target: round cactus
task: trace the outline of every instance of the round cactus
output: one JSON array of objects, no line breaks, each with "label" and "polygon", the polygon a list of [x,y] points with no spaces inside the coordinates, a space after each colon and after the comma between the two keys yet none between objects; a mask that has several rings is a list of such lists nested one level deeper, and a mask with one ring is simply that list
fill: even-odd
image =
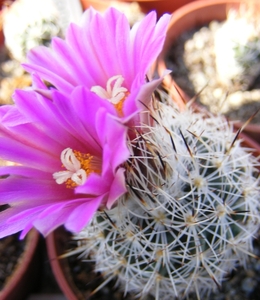
[{"label": "round cactus", "polygon": [[260,60],[260,45],[259,36],[260,32],[259,19],[259,5],[258,1],[246,1],[241,6],[239,10],[232,9],[228,11],[227,20],[220,24],[218,29],[216,30],[214,40],[214,50],[216,61],[216,68],[219,81],[226,86],[235,85],[240,85],[243,90],[249,90],[259,74]]},{"label": "round cactus", "polygon": [[218,286],[238,263],[245,265],[248,257],[252,252],[252,243],[260,224],[259,209],[259,180],[257,167],[259,162],[241,142],[231,125],[223,117],[212,115],[207,112],[196,112],[188,105],[185,111],[180,111],[162,93],[160,101],[154,100],[152,108],[143,114],[147,124],[135,128],[136,135],[129,143],[131,157],[125,166],[128,193],[118,201],[116,206],[110,210],[99,211],[93,220],[75,239],[79,240],[79,247],[77,251],[82,252],[82,257],[88,257],[96,263],[96,270],[102,273],[106,281],[116,278],[125,292],[130,292],[141,299],[150,294],[156,299],[180,299],[191,292],[195,292],[199,298]]}]

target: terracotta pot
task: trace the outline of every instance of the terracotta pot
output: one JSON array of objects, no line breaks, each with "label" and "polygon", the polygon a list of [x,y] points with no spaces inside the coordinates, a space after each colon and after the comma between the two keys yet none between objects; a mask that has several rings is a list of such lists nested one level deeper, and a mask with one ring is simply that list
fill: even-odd
[{"label": "terracotta pot", "polygon": [[[118,1],[125,2],[136,2],[139,4],[141,9],[143,13],[147,13],[152,10],[156,10],[157,12],[158,17],[167,12],[170,13],[174,12],[177,9],[186,4],[197,0],[141,0],[137,1],[129,0],[120,0]],[[99,0],[81,0],[82,6],[84,10],[91,6],[98,10],[103,11],[110,6],[113,1]]]},{"label": "terracotta pot", "polygon": [[101,12],[105,10],[110,6],[112,1],[94,0],[81,0],[81,4],[83,9],[84,10],[88,9],[90,6]]},{"label": "terracotta pot", "polygon": [[[260,147],[260,125],[258,124],[248,124],[243,130],[242,134],[244,133],[245,136],[250,137],[250,139],[254,141],[257,145],[251,145],[255,148]],[[235,129],[237,129],[237,130],[243,126],[244,124],[240,122],[235,122],[234,125]]]},{"label": "terracotta pot", "polygon": [[53,273],[60,288],[66,297],[70,300],[84,300],[83,296],[77,288],[74,283],[72,279],[69,271],[69,267],[68,263],[66,259],[61,259],[60,256],[64,254],[69,238],[69,234],[65,231],[63,227],[61,227],[56,230],[48,235],[46,239],[46,243],[48,255]]},{"label": "terracotta pot", "polygon": [[[90,296],[91,292],[96,289],[99,285],[103,283],[103,280],[101,276],[93,271],[93,266],[84,262],[82,269],[77,262],[76,256],[69,258],[63,256],[71,245],[71,234],[64,229],[64,227],[59,227],[58,229],[48,235],[46,239],[46,243],[47,251],[52,270],[56,280],[61,290],[68,300],[104,299],[108,299],[107,296],[109,295],[111,299],[118,299],[118,293],[120,293],[123,300],[123,293],[118,292],[114,289],[115,285],[114,282],[109,282],[105,289],[101,290],[91,297]],[[82,290],[76,286],[75,281],[81,286],[84,285]],[[72,273],[72,264],[76,269],[78,271]],[[74,275],[79,277],[74,280],[72,276]],[[111,294],[117,293],[116,298]],[[125,299],[129,299],[127,296]]]},{"label": "terracotta pot", "polygon": [[14,271],[11,276],[6,283],[4,287],[0,292],[0,300],[24,300],[28,295],[37,282],[38,277],[39,273],[39,251],[38,247],[40,235],[37,231],[33,229],[28,234],[26,238],[26,242],[25,246],[24,251],[18,261]]},{"label": "terracotta pot", "polygon": [[[259,130],[258,133],[258,137],[255,139],[251,138],[250,134],[249,136],[247,130],[245,130],[241,133],[240,133],[239,137],[242,139],[243,143],[242,143],[245,147],[249,147],[249,148],[253,149],[254,152],[252,153],[256,156],[260,156],[260,151],[259,134]],[[260,167],[257,168],[260,170]],[[252,135],[255,136],[255,135],[256,134]]]},{"label": "terracotta pot", "polygon": [[157,16],[159,17],[165,13],[172,13],[184,5],[191,2],[196,1],[196,0],[149,0],[140,0],[136,2],[138,2],[141,8],[144,13],[147,13],[152,10],[156,10],[157,12]]}]

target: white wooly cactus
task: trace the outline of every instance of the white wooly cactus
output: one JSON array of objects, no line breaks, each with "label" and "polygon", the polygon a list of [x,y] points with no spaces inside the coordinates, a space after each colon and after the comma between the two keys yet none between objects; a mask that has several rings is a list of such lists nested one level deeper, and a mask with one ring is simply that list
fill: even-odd
[{"label": "white wooly cactus", "polygon": [[6,7],[3,12],[3,28],[5,36],[5,44],[13,58],[21,62],[25,61],[27,52],[34,47],[41,45],[49,46],[53,36],[63,36],[61,18],[57,9],[57,8],[52,0],[37,1],[31,0],[16,0],[10,7]]},{"label": "white wooly cactus", "polygon": [[243,89],[246,90],[253,82],[260,72],[260,31],[259,16],[254,13],[259,10],[259,7],[254,9],[254,7],[246,7],[242,5],[240,11],[230,10],[228,14],[227,20],[223,22],[215,34],[214,42],[216,62],[216,68],[220,82],[228,86],[233,83],[242,85]]},{"label": "white wooly cactus", "polygon": [[257,168],[259,164],[258,159],[251,155],[249,149],[243,148],[232,127],[224,118],[203,112],[195,112],[189,107],[181,113],[173,104],[160,102],[155,100],[151,111],[146,113],[145,119],[150,119],[153,124],[136,128],[136,138],[130,142],[131,156],[126,165],[126,180],[128,187],[128,193],[118,201],[117,206],[110,210],[99,211],[91,223],[78,235],[74,237],[78,242],[77,253],[81,253],[81,258],[96,262],[96,271],[101,272],[106,279],[104,284],[115,277],[125,293],[132,292],[135,297],[145,298],[149,294],[158,300],[167,299],[182,298],[191,292],[195,292],[199,298],[215,289],[238,263],[245,266],[248,257],[252,251],[252,242],[259,227],[260,220],[259,213],[259,180]]},{"label": "white wooly cactus", "polygon": [[42,45],[49,46],[52,38],[58,36],[63,37],[68,24],[72,21],[77,22],[81,16],[82,10],[79,0],[17,0],[9,7],[5,7],[3,11],[3,27],[5,38],[5,44],[13,58],[21,62],[25,61],[26,55],[29,50],[37,46]]}]

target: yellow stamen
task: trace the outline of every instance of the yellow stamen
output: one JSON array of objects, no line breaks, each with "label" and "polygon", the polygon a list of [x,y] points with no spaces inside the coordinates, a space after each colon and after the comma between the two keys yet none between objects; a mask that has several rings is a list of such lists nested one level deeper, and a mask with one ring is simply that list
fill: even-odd
[{"label": "yellow stamen", "polygon": [[117,111],[119,116],[122,117],[123,117],[124,113],[123,112],[123,108],[124,102],[127,97],[130,93],[128,92],[124,95],[126,96],[122,98],[118,103],[114,104],[114,108],[115,107]]},{"label": "yellow stamen", "polygon": [[100,159],[92,155],[79,152],[80,151],[73,150],[73,152],[80,163],[81,165],[81,169],[85,170],[86,174],[88,175],[93,172],[99,174],[101,173],[100,166],[101,168],[101,164]]},{"label": "yellow stamen", "polygon": [[91,91],[95,93],[100,97],[104,99],[106,99],[113,104],[117,111],[119,115],[119,116],[123,116],[123,105],[125,100],[128,96],[129,94],[128,90],[124,87],[122,86],[124,79],[121,75],[117,75],[112,77],[108,80],[106,85],[106,89],[100,86],[92,86]]},{"label": "yellow stamen", "polygon": [[62,151],[61,156],[62,167],[66,169],[62,171],[56,172],[53,175],[54,180],[55,178],[57,184],[61,184],[65,183],[67,188],[75,188],[76,186],[83,185],[86,181],[89,174],[94,173],[101,174],[101,159],[92,155],[88,153],[86,154],[79,151],[73,150],[71,148],[67,148]]}]

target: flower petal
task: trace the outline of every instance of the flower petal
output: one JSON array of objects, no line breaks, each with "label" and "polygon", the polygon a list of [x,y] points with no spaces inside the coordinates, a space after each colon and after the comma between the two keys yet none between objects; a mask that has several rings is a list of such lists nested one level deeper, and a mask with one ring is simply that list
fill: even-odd
[{"label": "flower petal", "polygon": [[119,198],[120,197],[127,192],[126,186],[125,183],[125,179],[124,172],[125,174],[125,169],[121,168],[119,168],[116,173],[114,177],[114,179],[111,185],[106,205],[108,209],[111,209],[113,205]]},{"label": "flower petal", "polygon": [[84,201],[81,205],[77,205],[72,211],[69,216],[65,224],[66,229],[73,232],[79,232],[82,228],[88,224],[97,210],[101,204],[104,196],[100,196],[92,199],[91,198],[86,201]]},{"label": "flower petal", "polygon": [[[156,23],[156,16],[155,12],[151,12],[140,22],[135,24],[131,30],[128,21],[125,15],[113,8],[109,8],[103,15],[91,9],[85,11],[81,25],[72,24],[68,28],[65,41],[54,37],[52,44],[52,49],[40,47],[30,51],[28,55],[28,61],[23,67],[29,72],[36,72],[41,78],[50,82],[58,89],[66,93],[70,93],[75,86],[85,86],[89,91],[93,87],[99,87],[105,89],[108,81],[114,76],[120,75],[124,80],[124,87],[133,97],[126,97],[123,109],[123,118],[129,118],[133,113],[133,108],[137,101],[141,101],[145,102],[144,99],[136,98],[138,92],[146,82],[145,77],[149,69],[156,59],[162,49],[168,24],[171,16],[167,13]],[[125,111],[124,107],[129,107]]]}]

